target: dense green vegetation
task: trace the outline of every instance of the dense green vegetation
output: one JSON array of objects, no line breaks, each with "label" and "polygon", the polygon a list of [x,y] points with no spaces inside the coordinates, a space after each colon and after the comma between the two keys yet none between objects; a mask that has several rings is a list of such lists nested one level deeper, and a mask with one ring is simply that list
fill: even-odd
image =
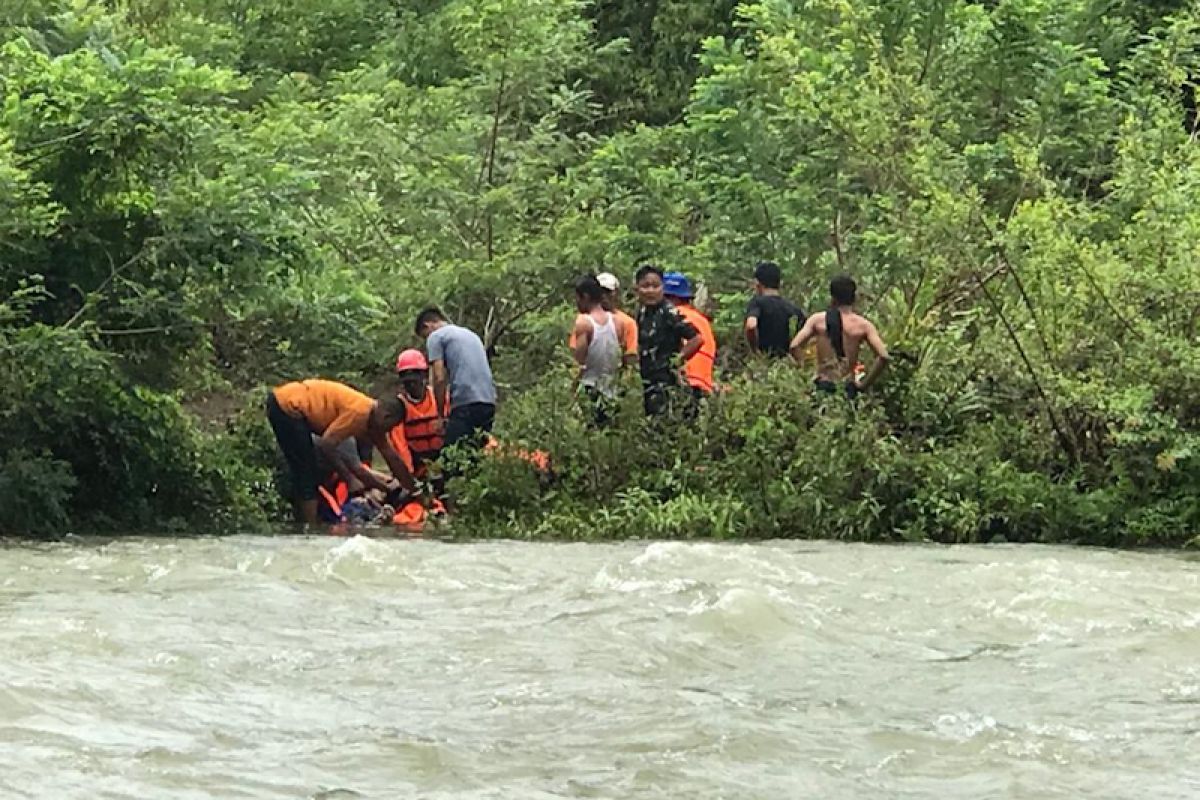
[{"label": "dense green vegetation", "polygon": [[[994,539],[1185,545],[1200,532],[1200,157],[1192,82],[1200,65],[1200,5],[1182,0],[762,0],[596,0],[14,0],[0,7],[0,253],[0,533],[249,525],[282,515],[272,484],[273,444],[260,412],[265,387],[283,379],[321,375],[377,388],[410,335],[414,311],[433,300],[486,338],[505,396],[499,435],[552,451],[560,475],[550,487],[500,461],[463,489],[463,532],[525,536],[800,536],[965,541]],[[723,348],[723,379],[732,387],[692,430],[648,430],[632,408],[615,433],[588,438],[572,400],[565,347],[571,277],[600,266],[627,278],[647,256],[705,282]],[[810,308],[822,303],[828,275],[849,270],[864,288],[863,306],[895,348],[908,354],[860,408],[813,400],[802,372],[747,363],[738,332],[750,268],[762,257],[784,265],[787,293]]]}]

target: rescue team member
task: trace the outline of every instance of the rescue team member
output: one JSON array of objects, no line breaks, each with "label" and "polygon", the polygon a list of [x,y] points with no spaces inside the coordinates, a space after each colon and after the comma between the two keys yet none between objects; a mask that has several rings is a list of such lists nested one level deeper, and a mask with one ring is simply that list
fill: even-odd
[{"label": "rescue team member", "polygon": [[436,399],[429,385],[429,367],[426,357],[419,350],[409,349],[400,353],[396,364],[397,376],[400,383],[399,397],[404,404],[405,410],[403,422],[392,429],[389,439],[397,452],[410,468],[417,479],[432,483],[433,495],[426,504],[416,501],[398,503],[391,520],[392,524],[412,532],[421,532],[430,514],[437,516],[445,513],[445,507],[441,501],[445,494],[444,481],[440,473],[431,476],[430,466],[440,455],[443,447],[445,420],[440,416]]},{"label": "rescue team member", "polygon": [[[317,523],[317,490],[320,479],[317,462],[318,448],[324,459],[336,469],[356,496],[368,488],[390,491],[397,485],[411,492],[415,487],[410,472],[388,441],[388,432],[403,419],[404,405],[394,394],[375,400],[344,384],[325,380],[314,379],[284,384],[275,388],[267,395],[266,410],[269,422],[290,469],[299,512],[304,522]],[[370,441],[379,451],[394,476],[393,480],[385,480],[355,460],[340,458],[337,453],[339,445],[349,437]],[[320,437],[314,442],[313,433]]]},{"label": "rescue team member", "polygon": [[806,318],[800,308],[780,295],[781,271],[778,265],[772,262],[763,261],[757,264],[754,273],[754,287],[755,297],[751,299],[745,312],[744,333],[752,351],[762,353],[771,359],[786,358],[789,353],[789,344],[792,339],[792,319],[797,320],[797,326],[802,327]]},{"label": "rescue team member", "polygon": [[699,348],[684,364],[684,378],[695,400],[688,408],[688,416],[693,416],[698,409],[698,402],[714,392],[714,370],[717,351],[717,343],[709,319],[690,302],[694,296],[689,280],[680,272],[669,272],[663,277],[664,294],[681,316],[697,330],[701,343]]},{"label": "rescue team member", "polygon": [[[819,392],[834,393],[844,384],[847,396],[852,399],[875,383],[887,365],[889,358],[888,351],[874,324],[856,312],[853,307],[856,299],[856,284],[848,275],[834,277],[830,284],[831,304],[829,310],[811,315],[790,345],[792,356],[799,363],[802,359],[805,346],[810,340],[816,340],[817,368],[814,383]],[[861,346],[864,340],[875,355],[875,360],[870,369],[861,380],[854,376]]]},{"label": "rescue team member", "polygon": [[419,350],[409,349],[400,353],[396,366],[400,387],[399,397],[404,405],[404,417],[402,423],[394,427],[389,435],[389,439],[394,449],[406,463],[413,475],[422,479],[426,478],[428,464],[436,460],[439,456],[443,447],[444,420],[439,413],[434,391],[428,386],[429,368],[426,357]]},{"label": "rescue team member", "polygon": [[640,374],[642,379],[644,408],[648,416],[662,415],[670,410],[670,394],[679,383],[676,364],[677,356],[685,362],[699,351],[702,341],[698,330],[664,299],[663,271],[654,265],[646,263],[637,270],[635,278],[640,306],[637,317]]},{"label": "rescue team member", "polygon": [[444,430],[444,446],[448,448],[462,443],[474,450],[482,448],[494,423],[497,395],[486,351],[480,338],[472,331],[450,323],[438,308],[430,307],[419,313],[414,327],[416,334],[426,341],[428,359],[432,367],[432,388],[439,416],[446,420]]},{"label": "rescue team member", "polygon": [[579,385],[593,412],[593,424],[597,427],[604,427],[610,424],[617,396],[619,372],[622,366],[622,342],[627,339],[626,326],[619,321],[614,313],[605,309],[603,303],[604,291],[596,276],[588,275],[579,279],[575,286],[577,313],[571,336],[573,357],[580,369]]}]

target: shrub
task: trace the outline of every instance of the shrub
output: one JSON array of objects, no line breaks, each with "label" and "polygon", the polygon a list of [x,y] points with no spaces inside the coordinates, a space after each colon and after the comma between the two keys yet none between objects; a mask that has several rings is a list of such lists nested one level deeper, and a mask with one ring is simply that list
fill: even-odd
[{"label": "shrub", "polygon": [[242,515],[260,513],[245,491],[249,478],[242,461],[219,442],[203,435],[173,397],[123,383],[108,354],[94,348],[82,333],[38,325],[0,334],[0,377],[10,389],[0,399],[0,439],[7,454],[3,466],[7,481],[26,481],[24,492],[36,500],[36,507],[6,515],[5,530],[11,533],[46,533],[48,528],[64,525],[67,515],[81,528],[160,529],[197,521],[219,524]]}]

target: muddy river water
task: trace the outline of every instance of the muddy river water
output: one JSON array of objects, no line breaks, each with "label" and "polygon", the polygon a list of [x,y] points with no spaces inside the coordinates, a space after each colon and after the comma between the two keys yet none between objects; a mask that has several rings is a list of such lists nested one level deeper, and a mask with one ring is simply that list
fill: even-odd
[{"label": "muddy river water", "polygon": [[888,547],[815,543],[454,544],[325,537],[236,537],[7,544],[0,549],[0,798],[728,798],[1200,798],[1200,562],[1186,556],[1038,547]]}]

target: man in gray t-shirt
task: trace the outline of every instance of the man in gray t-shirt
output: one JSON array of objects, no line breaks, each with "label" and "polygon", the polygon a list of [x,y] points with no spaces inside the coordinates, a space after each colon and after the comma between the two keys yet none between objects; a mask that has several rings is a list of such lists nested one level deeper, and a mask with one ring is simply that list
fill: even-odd
[{"label": "man in gray t-shirt", "polygon": [[449,447],[464,440],[474,448],[483,447],[485,434],[491,430],[495,415],[496,391],[486,351],[480,338],[471,330],[451,324],[438,308],[429,308],[419,313],[414,331],[426,341],[427,355],[432,368],[432,387],[440,415],[447,420],[443,446]]}]

